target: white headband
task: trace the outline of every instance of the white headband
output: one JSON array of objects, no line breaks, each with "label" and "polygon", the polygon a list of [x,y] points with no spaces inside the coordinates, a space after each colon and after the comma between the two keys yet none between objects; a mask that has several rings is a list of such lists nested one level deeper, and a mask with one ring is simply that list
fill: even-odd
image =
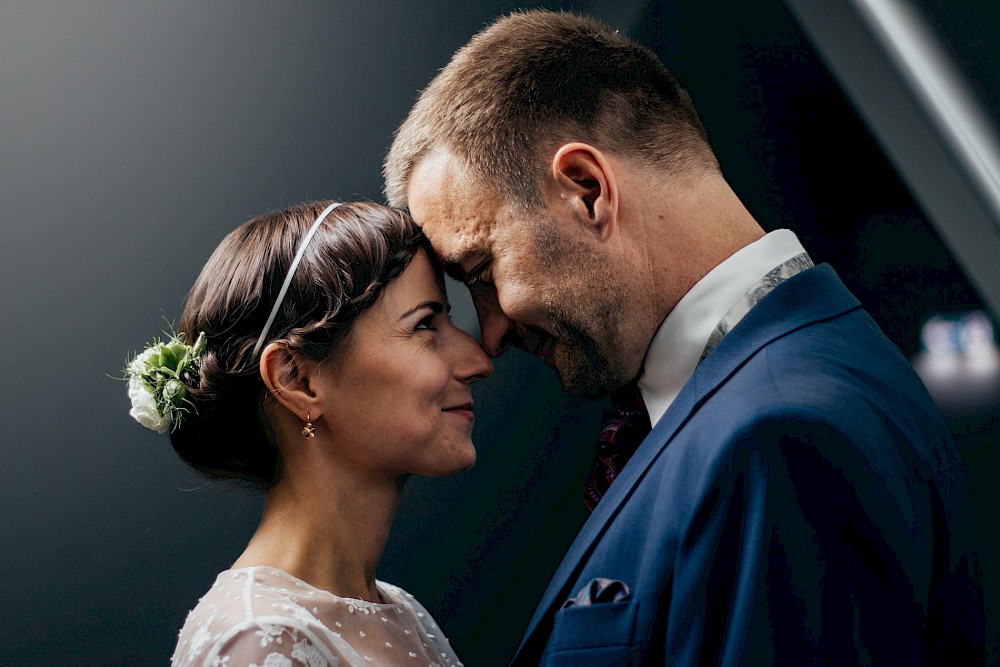
[{"label": "white headband", "polygon": [[337,202],[330,205],[320,213],[302,240],[299,246],[268,318],[253,350],[253,356],[256,357],[260,351],[279,310],[297,268],[304,254],[306,248],[319,226],[333,210],[342,203]]}]

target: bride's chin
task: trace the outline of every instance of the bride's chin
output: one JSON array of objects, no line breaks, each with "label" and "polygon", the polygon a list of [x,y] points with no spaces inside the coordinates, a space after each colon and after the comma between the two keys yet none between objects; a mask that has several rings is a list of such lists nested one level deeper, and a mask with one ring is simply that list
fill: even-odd
[{"label": "bride's chin", "polygon": [[444,472],[442,476],[449,476],[466,472],[473,468],[477,459],[477,454],[475,448],[470,444],[467,452],[463,452],[464,456],[462,459],[456,461],[454,468],[446,472]]},{"label": "bride's chin", "polygon": [[453,476],[469,470],[473,467],[477,459],[477,453],[471,439],[456,447],[453,443],[450,447],[444,448],[435,454],[432,460],[425,460],[410,472],[424,477],[435,478]]},{"label": "bride's chin", "polygon": [[466,463],[462,466],[461,472],[466,472],[474,467],[477,459],[477,452],[474,446],[470,441],[469,450],[469,456]]}]

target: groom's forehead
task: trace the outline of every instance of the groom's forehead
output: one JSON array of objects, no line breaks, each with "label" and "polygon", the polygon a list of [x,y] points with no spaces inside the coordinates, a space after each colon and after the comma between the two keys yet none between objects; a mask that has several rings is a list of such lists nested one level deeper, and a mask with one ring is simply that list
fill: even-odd
[{"label": "groom's forehead", "polygon": [[408,192],[408,200],[410,211],[416,223],[422,228],[443,261],[459,260],[470,253],[480,252],[489,246],[492,233],[496,225],[496,216],[500,209],[498,198],[487,194],[485,189],[477,186],[475,181],[460,171],[454,161],[449,160],[447,154],[430,154],[418,163],[413,171]]},{"label": "groom's forehead", "polygon": [[439,260],[446,266],[462,266],[482,255],[490,252],[491,242],[488,225],[470,219],[450,220],[442,218],[431,218],[426,221],[424,230]]}]

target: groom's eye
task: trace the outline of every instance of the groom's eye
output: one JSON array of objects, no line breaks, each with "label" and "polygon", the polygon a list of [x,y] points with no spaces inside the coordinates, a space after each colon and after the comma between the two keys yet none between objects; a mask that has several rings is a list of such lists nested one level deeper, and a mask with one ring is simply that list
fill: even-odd
[{"label": "groom's eye", "polygon": [[488,261],[480,265],[466,276],[465,281],[466,285],[471,287],[472,286],[480,284],[490,284],[490,273],[489,275],[490,262]]}]

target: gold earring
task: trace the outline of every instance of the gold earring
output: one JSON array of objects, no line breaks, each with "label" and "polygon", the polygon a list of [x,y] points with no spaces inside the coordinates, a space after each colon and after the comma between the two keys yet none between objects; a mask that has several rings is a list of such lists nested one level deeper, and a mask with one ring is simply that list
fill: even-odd
[{"label": "gold earring", "polygon": [[302,431],[303,437],[308,438],[314,438],[316,429],[310,420],[310,414],[307,412],[306,423]]}]

